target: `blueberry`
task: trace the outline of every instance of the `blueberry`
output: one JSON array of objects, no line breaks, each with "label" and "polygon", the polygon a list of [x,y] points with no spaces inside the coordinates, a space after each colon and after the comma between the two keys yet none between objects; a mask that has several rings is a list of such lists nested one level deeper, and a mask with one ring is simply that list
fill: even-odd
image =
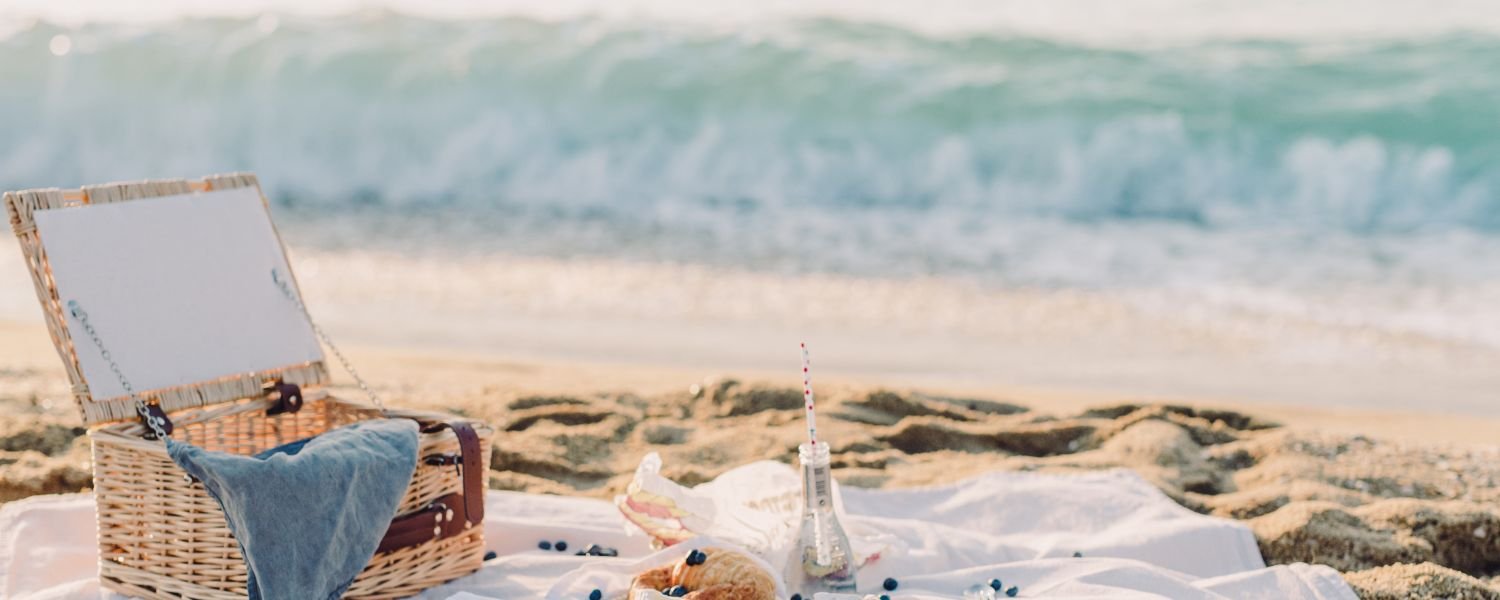
[{"label": "blueberry", "polygon": [[619,553],[617,549],[613,548],[603,548],[600,552],[599,556],[610,557],[618,557]]},{"label": "blueberry", "polygon": [[899,584],[897,580],[893,578],[886,578],[882,584],[883,589],[887,591],[892,591],[896,590]]},{"label": "blueberry", "polygon": [[800,593],[795,593],[790,596],[789,600],[803,600],[803,599]]},{"label": "blueberry", "polygon": [[484,560],[487,561],[495,559],[497,557],[497,553],[494,551],[487,551],[484,556]]},{"label": "blueberry", "polygon": [[1080,558],[1083,556],[1081,552],[1076,551],[1071,555],[1075,558]]},{"label": "blueberry", "polygon": [[588,595],[589,600],[602,600],[603,595],[601,590],[595,589],[590,592],[589,597]]},{"label": "blueberry", "polygon": [[583,551],[582,550],[575,552],[574,556],[584,556],[587,554]]},{"label": "blueberry", "polygon": [[560,540],[554,543],[553,545],[557,552],[563,552],[567,550],[568,544],[564,541]]},{"label": "blueberry", "polygon": [[993,590],[997,592],[1001,591],[1004,586],[1001,580],[997,578],[992,578],[988,583],[989,587]]},{"label": "blueberry", "polygon": [[662,591],[666,596],[673,597],[681,597],[686,595],[688,591],[687,588],[681,585],[677,585]]},{"label": "blueberry", "polygon": [[1018,587],[1014,586],[1010,586],[1004,593],[1009,597],[1015,597],[1018,595],[1019,591]]},{"label": "blueberry", "polygon": [[587,555],[592,556],[598,556],[601,549],[597,544],[589,544],[582,552]]},{"label": "blueberry", "polygon": [[552,550],[552,545],[550,541],[543,540],[538,543],[538,548],[542,550]]},{"label": "blueberry", "polygon": [[890,595],[884,595],[884,594],[879,596],[879,600],[891,600],[889,596]]},{"label": "blueberry", "polygon": [[707,560],[707,555],[700,550],[694,549],[687,556],[685,560],[686,565],[691,566],[695,566],[703,564]]}]

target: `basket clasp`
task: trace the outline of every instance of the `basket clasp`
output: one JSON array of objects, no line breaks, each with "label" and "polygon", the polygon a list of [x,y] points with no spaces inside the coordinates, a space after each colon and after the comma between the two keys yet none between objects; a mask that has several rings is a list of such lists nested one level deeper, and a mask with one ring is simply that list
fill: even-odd
[{"label": "basket clasp", "polygon": [[143,402],[137,405],[137,412],[141,423],[146,429],[143,437],[148,440],[156,440],[173,433],[174,427],[172,422],[158,402]]},{"label": "basket clasp", "polygon": [[298,412],[303,406],[303,393],[298,385],[276,380],[271,383],[267,392],[267,398],[274,403],[266,412],[267,417],[283,414],[290,414]]}]

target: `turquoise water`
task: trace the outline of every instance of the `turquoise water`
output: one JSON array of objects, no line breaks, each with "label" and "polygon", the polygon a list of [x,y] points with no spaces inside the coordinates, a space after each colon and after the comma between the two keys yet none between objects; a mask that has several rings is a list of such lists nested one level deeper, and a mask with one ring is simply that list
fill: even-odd
[{"label": "turquoise water", "polygon": [[[1251,9],[1230,4],[1157,0],[1128,5],[1073,0],[1043,7],[1024,3],[936,1],[930,7],[824,2],[722,16],[697,3],[550,3],[477,11],[447,6],[421,16],[375,9],[335,17],[254,6],[214,13],[169,6],[143,18],[82,19],[49,5],[0,22],[0,189],[249,170],[259,173],[289,240],[330,274],[361,272],[378,279],[371,257],[419,257],[402,272],[440,271],[445,257],[461,256],[489,279],[449,291],[450,282],[392,282],[381,295],[429,287],[481,316],[485,293],[532,294],[536,281],[573,290],[572,260],[590,277],[613,276],[614,305],[562,294],[547,306],[517,305],[515,314],[539,314],[574,301],[588,314],[618,315],[671,264],[707,282],[718,272],[738,283],[716,308],[683,307],[682,318],[792,319],[768,297],[732,303],[766,289],[804,295],[820,274],[869,281],[937,281],[935,296],[974,286],[986,293],[1065,294],[1081,292],[1145,315],[1203,328],[1212,339],[1247,335],[1287,353],[1296,364],[1359,363],[1412,350],[1430,365],[1500,349],[1500,126],[1500,13],[1475,2],[1271,3]],[[862,328],[916,322],[912,308],[932,301],[901,298],[860,313]],[[506,257],[524,259],[539,276],[524,281],[503,273]],[[1005,303],[987,295],[953,314],[983,315]],[[699,296],[712,282],[664,294],[660,306]],[[984,328],[966,320],[948,333],[967,335]],[[1014,332],[996,330],[981,335],[996,345]],[[375,292],[355,281],[350,299]]]},{"label": "turquoise water", "polygon": [[[1098,225],[1177,226],[1209,237],[1267,231],[1381,239],[1460,232],[1490,238],[1500,229],[1500,35],[1454,32],[1415,38],[1250,40],[1101,45],[1007,34],[929,35],[888,25],[819,18],[763,23],[737,30],[624,19],[580,18],[556,22],[504,17],[455,22],[385,14],[360,19],[228,18],[141,25],[106,23],[66,29],[40,22],[1,41],[0,187],[11,188],[244,169],[258,172],[279,205],[313,215],[356,212],[373,219],[423,217],[424,228],[442,231],[455,221],[539,251],[632,252],[648,257],[873,272],[961,272],[1005,276],[1018,250],[1000,244],[1020,219],[1085,230]],[[1091,274],[1019,272],[1015,277],[1041,283],[1088,284]],[[59,34],[72,46],[64,57],[48,50]]]}]

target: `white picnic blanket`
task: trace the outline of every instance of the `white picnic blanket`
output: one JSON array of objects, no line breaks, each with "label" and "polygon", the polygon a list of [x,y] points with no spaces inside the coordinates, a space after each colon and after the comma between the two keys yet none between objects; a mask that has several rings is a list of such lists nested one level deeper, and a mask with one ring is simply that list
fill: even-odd
[{"label": "white picnic blanket", "polygon": [[[1197,514],[1180,507],[1130,471],[1118,470],[1071,475],[996,472],[944,487],[908,490],[841,490],[851,536],[878,536],[883,551],[860,571],[861,591],[876,592],[886,576],[901,582],[892,600],[960,599],[964,588],[994,578],[1019,588],[1021,597],[1076,598],[1272,598],[1290,600],[1355,600],[1355,596],[1336,571],[1323,566],[1295,565],[1265,568],[1252,535],[1242,524]],[[643,536],[632,535],[613,504],[598,500],[492,491],[487,495],[486,535],[490,548],[499,554],[479,572],[421,594],[423,600],[458,600],[528,598],[577,599],[597,588],[614,598],[622,597],[632,573],[681,558],[690,548],[723,543],[699,539],[654,553]],[[58,600],[118,598],[100,590],[95,573],[94,506],[89,494],[34,497],[0,506],[0,597],[16,600]],[[735,481],[796,481],[780,463],[754,463],[725,475]],[[619,558],[582,557],[572,554],[591,543],[619,549]],[[566,552],[538,550],[539,540],[568,542]],[[727,486],[709,486],[713,493],[733,493]]]}]

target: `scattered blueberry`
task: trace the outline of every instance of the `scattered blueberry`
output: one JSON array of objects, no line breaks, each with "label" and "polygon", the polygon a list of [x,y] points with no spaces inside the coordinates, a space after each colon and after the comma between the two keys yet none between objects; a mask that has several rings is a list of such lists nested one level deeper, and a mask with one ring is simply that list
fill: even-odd
[{"label": "scattered blueberry", "polygon": [[565,541],[559,540],[553,544],[554,548],[559,552],[563,552],[567,550],[568,545]]},{"label": "scattered blueberry", "polygon": [[1075,551],[1072,556],[1075,558],[1080,558],[1083,556],[1081,552]]},{"label": "scattered blueberry", "polygon": [[879,596],[879,600],[891,600],[889,595],[884,595],[884,594]]},{"label": "scattered blueberry", "polygon": [[803,599],[800,593],[795,593],[790,596],[789,600],[803,600]]},{"label": "scattered blueberry", "polygon": [[617,557],[619,554],[618,550],[614,548],[603,548],[600,552],[599,556],[610,557]]},{"label": "scattered blueberry", "polygon": [[707,560],[707,555],[700,550],[694,549],[687,556],[685,560],[686,565],[691,566],[695,566],[703,564]]},{"label": "scattered blueberry", "polygon": [[886,578],[883,582],[882,587],[887,591],[892,591],[896,590],[899,584],[897,580],[893,578]]},{"label": "scattered blueberry", "polygon": [[494,551],[487,551],[484,556],[483,560],[487,561],[495,559],[499,555]]},{"label": "scattered blueberry", "polygon": [[589,600],[602,600],[603,595],[601,590],[595,589],[590,592],[589,597],[588,595]]},{"label": "scattered blueberry", "polygon": [[587,554],[583,551],[582,550],[575,552],[575,556],[584,556]]},{"label": "scattered blueberry", "polygon": [[997,578],[992,578],[988,583],[989,587],[993,590],[997,592],[1001,591],[1004,586],[1001,580]]},{"label": "scattered blueberry", "polygon": [[1015,597],[1018,595],[1019,591],[1018,587],[1012,586],[1005,590],[1005,594],[1009,597]]},{"label": "scattered blueberry", "polygon": [[552,545],[550,541],[543,540],[538,543],[538,548],[542,550],[552,550]]},{"label": "scattered blueberry", "polygon": [[673,597],[681,597],[686,595],[688,591],[687,588],[681,585],[677,585],[662,591],[666,596]]}]

